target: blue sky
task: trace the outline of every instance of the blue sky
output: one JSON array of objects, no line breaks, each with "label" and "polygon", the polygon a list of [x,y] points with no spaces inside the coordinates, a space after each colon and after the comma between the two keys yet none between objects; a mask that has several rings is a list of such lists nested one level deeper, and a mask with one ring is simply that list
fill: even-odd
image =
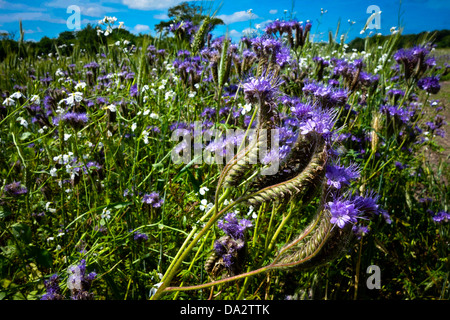
[{"label": "blue sky", "polygon": [[[235,41],[247,30],[258,27],[263,28],[265,24],[276,19],[284,19],[286,9],[288,17],[292,12],[295,18],[300,21],[310,20],[313,24],[312,33],[317,41],[327,40],[329,30],[335,32],[338,21],[341,21],[340,34],[348,34],[348,41],[359,35],[370,15],[366,9],[371,5],[376,5],[381,9],[380,22],[380,29],[366,30],[367,35],[370,31],[389,35],[391,26],[399,27],[399,0],[322,0],[318,1],[304,0],[227,0],[203,1],[197,0],[196,2],[215,9],[222,3],[218,16],[224,20],[227,25],[217,28],[216,35],[224,34],[227,29]],[[67,25],[67,19],[71,16],[72,12],[67,13],[67,8],[71,5],[77,5],[81,10],[81,28],[88,23],[95,24],[105,16],[115,16],[132,33],[149,33],[155,36],[154,25],[163,20],[167,20],[167,9],[183,1],[181,0],[43,0],[26,1],[0,0],[0,32],[15,32],[18,38],[19,20],[22,19],[25,35],[25,40],[32,40],[37,41],[44,36],[55,37],[61,32],[70,30]],[[403,0],[401,7],[401,24],[404,28],[404,34],[444,29],[450,29],[450,0]],[[252,15],[248,14],[248,9],[252,9]]]}]

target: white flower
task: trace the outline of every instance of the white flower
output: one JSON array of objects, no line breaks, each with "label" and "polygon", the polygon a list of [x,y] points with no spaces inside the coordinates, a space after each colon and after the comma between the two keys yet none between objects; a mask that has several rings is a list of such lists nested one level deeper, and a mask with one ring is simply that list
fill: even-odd
[{"label": "white flower", "polygon": [[207,199],[202,199],[204,200],[201,200],[200,210],[202,211],[206,211],[211,209],[213,206],[213,204],[212,203],[208,203]]},{"label": "white flower", "polygon": [[192,92],[192,90],[188,95],[189,98],[194,98],[196,94],[196,92]]},{"label": "white flower", "polygon": [[34,95],[30,98],[30,102],[38,105],[40,104],[40,97],[38,95]]},{"label": "white flower", "polygon": [[133,123],[131,127],[132,132],[134,132],[137,127],[137,124],[135,123]]},{"label": "white flower", "polygon": [[245,113],[250,112],[252,107],[251,104],[246,104],[242,107],[244,108],[241,110],[242,115],[247,114]]},{"label": "white flower", "polygon": [[5,99],[2,104],[6,106],[14,106],[16,102],[11,97],[10,99],[9,97]]},{"label": "white flower", "polygon": [[166,101],[175,96],[175,93],[173,91],[169,91],[165,93],[165,99]]},{"label": "white flower", "polygon": [[154,113],[151,113],[150,116],[150,118],[155,119],[159,119],[159,118],[158,114]]},{"label": "white flower", "polygon": [[54,209],[50,208],[51,202],[47,202],[45,206],[46,211],[53,213],[56,212],[56,209]]},{"label": "white flower", "polygon": [[19,117],[15,120],[21,123],[20,124],[26,128],[28,127],[28,123],[24,118],[20,117]]},{"label": "white flower", "polygon": [[110,110],[112,112],[116,112],[117,109],[115,105],[113,104],[111,104],[106,107],[106,108]]},{"label": "white flower", "polygon": [[57,172],[56,174],[57,170],[56,168],[52,168],[51,170],[50,168],[50,175],[53,177],[57,177]]},{"label": "white flower", "polygon": [[83,94],[84,93],[76,91],[78,92],[70,93],[68,98],[61,100],[64,101],[67,105],[72,106],[76,103],[74,102],[80,102],[83,98]]},{"label": "white flower", "polygon": [[104,208],[101,215],[101,218],[107,220],[111,218],[110,212],[111,211],[106,208]]},{"label": "white flower", "polygon": [[145,129],[142,133],[143,140],[145,144],[148,144],[149,142],[148,138],[149,132],[146,130]]},{"label": "white flower", "polygon": [[84,88],[86,87],[86,83],[84,82],[80,82],[75,86],[75,90],[85,89]]},{"label": "white flower", "polygon": [[64,134],[64,141],[66,141],[73,135],[70,134]]},{"label": "white flower", "polygon": [[209,188],[205,187],[201,187],[199,191],[200,194],[203,195],[208,191],[209,191]]},{"label": "white flower", "polygon": [[11,98],[18,99],[24,96],[23,95],[21,92],[18,91],[14,93],[9,97]]}]

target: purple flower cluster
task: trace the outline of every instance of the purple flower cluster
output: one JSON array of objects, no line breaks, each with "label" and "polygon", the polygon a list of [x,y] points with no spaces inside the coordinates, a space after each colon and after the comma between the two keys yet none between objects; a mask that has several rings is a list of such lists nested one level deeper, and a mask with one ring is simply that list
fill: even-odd
[{"label": "purple flower cluster", "polygon": [[243,85],[244,91],[244,95],[247,102],[254,103],[260,103],[264,102],[269,103],[273,101],[278,93],[278,89],[280,82],[276,82],[270,77],[265,77],[263,76],[258,78],[253,77],[249,79],[250,80]]},{"label": "purple flower cluster", "polygon": [[139,243],[144,242],[148,240],[148,236],[146,234],[142,233],[140,233],[136,231],[137,232],[133,232],[133,237],[134,241],[138,242]]},{"label": "purple flower cluster", "polygon": [[[82,112],[68,112],[62,115],[62,120],[70,125],[75,128],[82,128],[89,120],[89,118],[87,114]],[[57,124],[59,120],[56,118],[54,118],[54,122],[55,126]]]},{"label": "purple flower cluster", "polygon": [[339,198],[327,203],[327,207],[331,214],[330,222],[336,225],[342,229],[348,224],[356,223],[358,215],[360,213],[353,202],[349,200]]},{"label": "purple flower cluster", "polygon": [[427,57],[431,50],[430,45],[424,46],[417,46],[410,48],[403,48],[398,50],[393,56],[396,61],[399,65],[403,65],[404,72],[404,76],[407,80],[411,77],[419,78],[426,70],[434,66],[435,66],[436,62],[434,58]]},{"label": "purple flower cluster", "polygon": [[20,181],[15,181],[10,184],[8,184],[4,187],[4,191],[7,195],[15,197],[15,196],[19,196],[27,193],[28,191],[26,187],[22,186]]},{"label": "purple flower cluster", "polygon": [[191,21],[187,20],[183,21],[180,21],[176,23],[172,24],[168,27],[168,30],[174,34],[180,36],[182,39],[191,40],[193,36],[197,32],[198,28],[198,26],[194,25]]},{"label": "purple flower cluster", "polygon": [[144,194],[142,198],[142,203],[148,204],[152,206],[154,208],[159,208],[164,203],[164,199],[160,199],[159,193],[155,192],[153,192],[149,194]]},{"label": "purple flower cluster", "polygon": [[431,94],[437,94],[440,90],[439,77],[435,76],[430,76],[432,77],[427,77],[420,79],[417,83],[418,87],[423,90]]},{"label": "purple flower cluster", "polygon": [[[70,291],[72,300],[93,300],[94,294],[89,292],[93,282],[97,275],[94,271],[86,275],[86,262],[83,258],[78,265],[73,265],[68,268],[68,272],[69,276],[67,282],[67,286]],[[61,294],[60,281],[58,274],[53,274],[49,279],[44,281],[46,289],[46,293],[41,297],[41,300],[64,300],[64,296]]]},{"label": "purple flower cluster", "polygon": [[260,59],[266,59],[273,63],[277,63],[281,67],[283,67],[289,63],[290,59],[290,50],[284,46],[282,42],[278,40],[268,37],[256,37],[250,40],[251,42],[251,46],[256,55]]},{"label": "purple flower cluster", "polygon": [[288,41],[292,49],[293,48],[301,47],[303,46],[310,31],[312,26],[311,22],[307,22],[304,26],[303,23],[293,20],[288,21],[282,20],[276,20],[268,24],[267,23],[265,30],[266,34],[276,36],[278,33],[281,38],[285,34],[287,34]]},{"label": "purple flower cluster", "polygon": [[304,86],[302,90],[305,95],[313,98],[315,102],[317,102],[321,107],[326,108],[338,107],[344,105],[348,98],[348,93],[345,89],[335,88],[331,86],[321,85],[314,82],[309,82]]},{"label": "purple flower cluster", "polygon": [[177,74],[179,74],[181,79],[183,83],[187,84],[188,83],[192,85],[192,86],[200,81],[200,77],[203,71],[202,58],[199,56],[191,56],[189,50],[183,50],[178,52],[178,58],[173,61],[173,65]]},{"label": "purple flower cluster", "polygon": [[44,281],[44,284],[46,289],[46,293],[42,296],[40,300],[63,300],[64,298],[61,294],[61,289],[59,283],[59,277],[56,273],[49,278],[49,279]]},{"label": "purple flower cluster", "polygon": [[250,227],[252,227],[252,222],[244,218],[242,219],[238,219],[236,214],[234,211],[233,213],[229,213],[222,219],[218,221],[218,227],[224,231],[228,235],[234,239],[243,239],[245,235],[245,230]]},{"label": "purple flower cluster", "polygon": [[448,222],[450,219],[450,214],[449,212],[441,211],[437,213],[431,218],[437,223]]},{"label": "purple flower cluster", "polygon": [[341,189],[341,187],[349,185],[351,181],[359,177],[360,173],[359,168],[354,164],[352,164],[346,167],[347,166],[336,164],[334,165],[328,165],[326,169],[326,173],[325,175],[327,179],[327,184],[337,189]]},{"label": "purple flower cluster", "polygon": [[[367,219],[376,215],[382,214],[387,223],[391,223],[390,216],[385,210],[381,209],[377,203],[379,197],[373,193],[367,193],[365,196],[357,195],[350,197],[342,197],[344,196],[336,197],[334,200],[327,203],[326,207],[329,211],[331,215],[330,222],[342,229],[349,224],[356,224],[358,219]],[[357,231],[358,227],[353,230]]]},{"label": "purple flower cluster", "polygon": [[299,127],[303,136],[313,131],[321,135],[327,140],[332,134],[332,129],[335,122],[335,113],[332,109],[327,110],[323,110],[319,108],[315,108],[315,109],[307,114],[304,118],[300,119],[300,123]]},{"label": "purple flower cluster", "polygon": [[237,262],[242,251],[245,250],[245,230],[250,227],[252,227],[252,223],[246,219],[238,219],[235,213],[228,213],[224,218],[218,222],[218,227],[224,231],[227,235],[215,241],[214,246],[214,250],[217,256],[222,257],[224,265],[227,269],[231,269],[233,265]]},{"label": "purple flower cluster", "polygon": [[93,281],[97,275],[94,271],[86,275],[86,262],[83,258],[78,265],[69,267],[68,271],[69,275],[68,283],[68,287],[71,291],[71,300],[93,300],[94,294],[89,292]]}]

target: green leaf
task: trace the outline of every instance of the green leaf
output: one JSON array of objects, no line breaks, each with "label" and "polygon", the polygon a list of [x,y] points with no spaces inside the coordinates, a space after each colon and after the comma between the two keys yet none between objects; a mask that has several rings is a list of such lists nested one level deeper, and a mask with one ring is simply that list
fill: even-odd
[{"label": "green leaf", "polygon": [[48,250],[41,248],[33,246],[30,252],[30,256],[36,260],[37,264],[41,265],[43,267],[47,268],[51,268],[53,264],[53,261],[51,253]]},{"label": "green leaf", "polygon": [[9,208],[5,206],[0,206],[0,218],[5,218],[10,215],[11,215],[11,212]]},{"label": "green leaf", "polygon": [[31,241],[31,230],[29,226],[23,223],[17,223],[13,225],[12,226],[12,232],[14,236],[18,239],[23,241],[25,243],[30,243]]},{"label": "green leaf", "polygon": [[25,140],[31,136],[33,134],[30,132],[24,132],[19,139],[19,140],[23,140],[21,141]]}]

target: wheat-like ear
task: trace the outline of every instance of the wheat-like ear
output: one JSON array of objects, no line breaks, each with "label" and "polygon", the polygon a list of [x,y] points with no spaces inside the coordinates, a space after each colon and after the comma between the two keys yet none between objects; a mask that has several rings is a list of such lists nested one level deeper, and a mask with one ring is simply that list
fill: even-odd
[{"label": "wheat-like ear", "polygon": [[208,16],[203,20],[202,24],[199,29],[195,35],[194,39],[191,46],[192,50],[193,54],[197,53],[201,46],[204,40],[205,35],[209,27],[210,19],[210,17]]},{"label": "wheat-like ear", "polygon": [[227,79],[229,74],[229,69],[231,66],[231,57],[228,56],[228,50],[230,42],[226,37],[223,42],[218,73],[218,86],[222,88]]},{"label": "wheat-like ear", "polygon": [[259,151],[261,146],[267,144],[267,135],[263,134],[260,130],[256,130],[248,146],[247,146],[233,157],[231,161],[229,161],[223,170],[219,179],[219,183],[223,180],[225,188],[226,187],[236,186],[242,182],[242,178],[247,175],[252,171],[252,167],[256,165]]},{"label": "wheat-like ear", "polygon": [[338,257],[347,246],[352,237],[352,226],[348,225],[341,229],[336,227],[330,222],[331,214],[327,209],[319,208],[320,212],[309,226],[295,239],[290,243],[286,245],[281,249],[279,254],[271,264],[274,268],[310,268],[319,266],[327,263]]},{"label": "wheat-like ear", "polygon": [[227,164],[222,171],[219,178],[218,186],[221,186],[223,181],[225,187],[236,186],[240,184],[244,176],[248,174],[257,172],[258,168],[257,163],[259,151],[262,146],[270,147],[271,137],[271,131],[274,127],[274,124],[271,118],[273,117],[273,111],[269,103],[260,100],[257,106],[257,125],[249,145],[235,155]]},{"label": "wheat-like ear", "polygon": [[301,172],[309,163],[313,155],[315,142],[320,138],[318,134],[314,132],[311,132],[306,135],[299,134],[288,155],[280,161],[278,170],[275,174],[269,175],[258,175],[250,185],[250,190],[258,190],[293,178]]},{"label": "wheat-like ear", "polygon": [[[311,144],[311,159],[304,169],[292,178],[266,187],[243,197],[243,200],[254,206],[258,206],[267,201],[286,201],[294,197],[298,198],[302,197],[304,201],[309,201],[312,196],[323,189],[322,188],[325,172],[325,168],[327,160],[327,148],[325,140],[319,135]],[[307,154],[302,156],[308,156]]]}]

